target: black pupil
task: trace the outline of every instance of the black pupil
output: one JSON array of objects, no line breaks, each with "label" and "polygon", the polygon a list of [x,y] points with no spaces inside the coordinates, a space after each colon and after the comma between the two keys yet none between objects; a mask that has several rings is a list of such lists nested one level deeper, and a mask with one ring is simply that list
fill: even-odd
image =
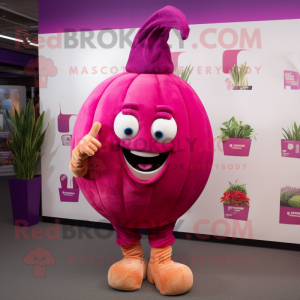
[{"label": "black pupil", "polygon": [[131,135],[133,133],[132,129],[128,128],[125,130],[125,134],[127,135]]},{"label": "black pupil", "polygon": [[162,133],[160,132],[156,132],[155,135],[157,138],[161,138],[162,137]]}]

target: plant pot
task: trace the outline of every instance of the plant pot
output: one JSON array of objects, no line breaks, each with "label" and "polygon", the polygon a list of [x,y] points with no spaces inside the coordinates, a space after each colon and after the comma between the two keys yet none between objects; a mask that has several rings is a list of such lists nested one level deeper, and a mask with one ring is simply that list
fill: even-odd
[{"label": "plant pot", "polygon": [[282,139],[281,142],[281,149],[282,157],[300,158],[300,141],[290,141]]},{"label": "plant pot", "polygon": [[253,139],[251,139],[230,138],[228,140],[224,141],[222,141],[223,145],[224,155],[229,156],[249,156],[250,148],[252,140]]},{"label": "plant pot", "polygon": [[236,220],[247,221],[248,219],[249,210],[249,206],[245,205],[234,206],[234,205],[223,204],[224,212],[224,217],[228,219],[232,219]]},{"label": "plant pot", "polygon": [[28,227],[39,223],[40,198],[41,194],[41,176],[30,179],[25,179],[9,178],[9,184],[11,199],[13,213],[14,223],[16,225],[20,225],[20,222],[24,227]]},{"label": "plant pot", "polygon": [[232,90],[252,90],[252,86],[234,86],[233,85]]},{"label": "plant pot", "polygon": [[280,206],[280,210],[279,223],[281,224],[285,224],[300,225],[300,208],[296,208],[283,206]]},{"label": "plant pot", "polygon": [[79,198],[79,191],[81,190],[74,188],[59,188],[60,201],[63,202],[78,202]]}]

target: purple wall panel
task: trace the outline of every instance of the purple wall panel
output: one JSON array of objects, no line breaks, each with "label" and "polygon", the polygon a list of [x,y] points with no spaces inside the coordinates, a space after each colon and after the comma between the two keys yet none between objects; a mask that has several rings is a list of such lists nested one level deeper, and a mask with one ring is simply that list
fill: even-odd
[{"label": "purple wall panel", "polygon": [[171,5],[180,9],[186,16],[189,24],[200,24],[232,22],[271,20],[300,19],[300,0],[254,0],[243,2],[236,0],[184,0],[152,0],[148,1],[134,0],[123,1],[123,0],[110,1],[92,0],[79,1],[69,0],[53,0],[49,1],[43,0],[39,0],[39,33],[41,34],[57,32],[57,28],[61,28],[63,32],[73,31],[96,30],[100,30],[106,28],[116,29],[123,28],[139,28],[149,16],[161,8],[167,5]]},{"label": "purple wall panel", "polygon": [[38,56],[31,55],[24,53],[19,52],[6,49],[0,48],[0,62],[14,65],[22,66],[26,66],[31,59],[36,59],[37,57]]}]

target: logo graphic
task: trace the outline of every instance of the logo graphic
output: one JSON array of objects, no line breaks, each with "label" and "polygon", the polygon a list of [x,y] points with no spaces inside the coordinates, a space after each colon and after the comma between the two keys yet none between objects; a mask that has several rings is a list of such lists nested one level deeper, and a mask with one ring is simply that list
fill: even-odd
[{"label": "logo graphic", "polygon": [[[54,65],[54,63],[52,59],[48,59],[43,56],[39,56],[37,59],[33,59],[29,61],[27,65],[24,69],[24,72],[28,75],[33,75],[34,77],[35,83],[35,87],[43,88],[47,88],[48,76],[52,77],[56,76],[57,72],[57,68]],[[39,83],[39,79],[41,79],[40,81]]]},{"label": "logo graphic", "polygon": [[61,138],[63,146],[70,146],[71,144],[72,135],[62,135]]},{"label": "logo graphic", "polygon": [[284,140],[282,138],[281,143],[281,151],[282,157],[298,158],[299,160],[300,156],[300,141],[296,141]]},{"label": "logo graphic", "polygon": [[37,247],[36,249],[32,249],[28,251],[27,255],[24,258],[24,263],[28,265],[32,265],[33,267],[33,273],[34,277],[45,277],[46,273],[46,267],[48,266],[52,266],[54,265],[56,261],[54,257],[53,256],[51,251],[42,247]]},{"label": "logo graphic", "polygon": [[88,170],[90,179],[95,179],[100,177],[100,172],[105,170],[106,168],[104,164],[103,160],[96,157],[92,157],[94,158],[90,158],[88,164]]}]

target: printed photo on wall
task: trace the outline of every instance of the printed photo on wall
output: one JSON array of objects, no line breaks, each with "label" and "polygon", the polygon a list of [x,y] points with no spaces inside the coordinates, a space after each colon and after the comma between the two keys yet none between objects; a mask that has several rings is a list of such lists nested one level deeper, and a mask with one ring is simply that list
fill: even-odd
[{"label": "printed photo on wall", "polygon": [[10,151],[8,145],[8,139],[10,138],[5,138],[1,137],[1,134],[0,137],[0,151],[3,152],[8,152]]},{"label": "printed photo on wall", "polygon": [[286,129],[282,128],[284,132],[283,131],[283,136],[285,138],[281,140],[281,149],[282,157],[300,158],[300,124],[299,127],[297,125],[295,121],[294,123],[291,127],[291,129],[289,128]]},{"label": "printed photo on wall", "polygon": [[282,224],[287,224],[300,225],[300,188],[299,188],[287,186],[281,189],[280,194],[280,212],[279,223]]},{"label": "printed photo on wall", "polygon": [[9,132],[8,129],[5,119],[7,119],[10,125],[13,126],[11,121],[8,118],[6,113],[6,109],[11,113],[14,115],[16,110],[17,110],[19,114],[19,89],[11,88],[0,88],[0,116],[1,114],[0,121],[0,131],[5,132]]},{"label": "printed photo on wall", "polygon": [[61,174],[60,179],[61,184],[61,188],[59,188],[60,201],[63,202],[78,202],[79,198],[79,192],[80,190],[77,182],[75,177],[72,178],[71,183],[73,183],[73,188],[68,188],[68,179],[67,175],[63,174]]},{"label": "printed photo on wall", "polygon": [[0,171],[3,172],[9,173],[14,171],[13,164],[13,156],[11,152],[3,152],[1,153],[0,154]]},{"label": "printed photo on wall", "polygon": [[13,122],[8,118],[7,111],[14,116],[16,111],[19,113],[19,98],[20,96],[18,88],[0,88],[0,173],[9,173],[14,172],[13,161],[13,156],[8,146],[8,140],[11,138],[8,127],[7,122],[12,129],[13,127]]},{"label": "printed photo on wall", "polygon": [[216,139],[222,139],[224,155],[229,156],[249,156],[251,143],[252,141],[252,136],[256,141],[256,136],[254,130],[249,124],[243,125],[241,119],[237,120],[233,117],[228,121],[221,124],[225,126],[225,128],[218,128],[222,133]]},{"label": "printed photo on wall", "polygon": [[233,183],[229,182],[229,187],[226,188],[222,198],[221,196],[221,202],[223,203],[224,213],[224,217],[228,219],[232,219],[236,220],[247,221],[249,212],[249,203],[250,199],[247,195],[246,184],[241,184],[237,183],[238,179]]}]

